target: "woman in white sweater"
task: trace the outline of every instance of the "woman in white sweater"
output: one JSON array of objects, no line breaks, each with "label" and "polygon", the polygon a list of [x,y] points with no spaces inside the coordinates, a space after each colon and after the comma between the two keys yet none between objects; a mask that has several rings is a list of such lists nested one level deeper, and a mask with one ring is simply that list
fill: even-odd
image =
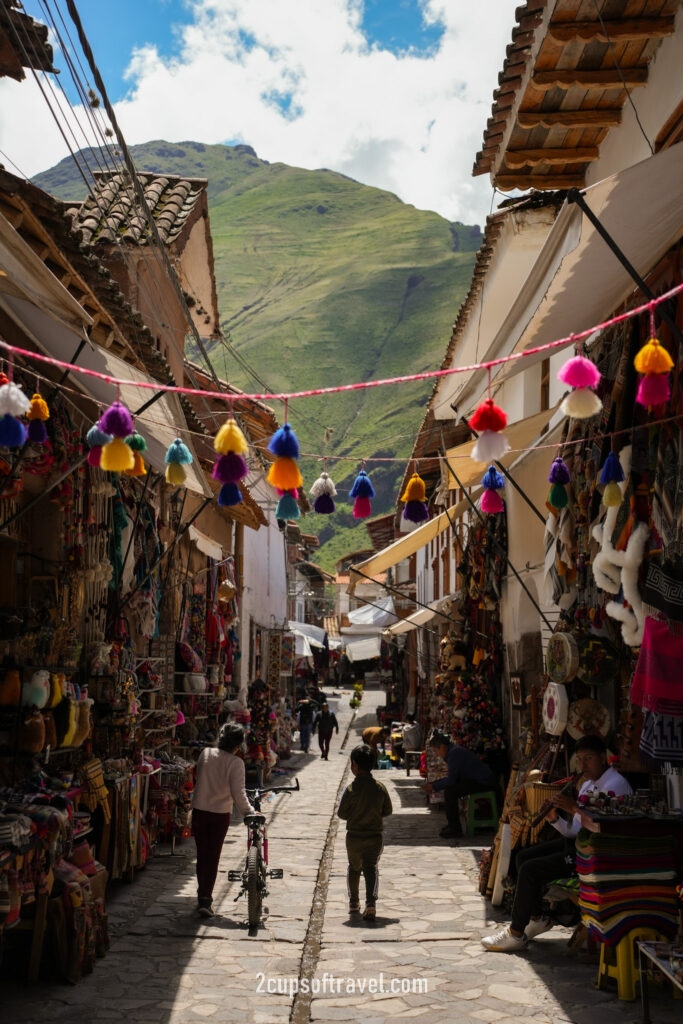
[{"label": "woman in white sweater", "polygon": [[197,850],[198,912],[202,917],[213,916],[212,897],[222,848],[229,825],[234,802],[243,816],[255,812],[247,797],[245,789],[245,763],[237,754],[244,741],[244,730],[233,723],[226,723],[220,730],[216,747],[206,748],[201,752],[197,764],[197,779],[193,795],[192,827]]}]

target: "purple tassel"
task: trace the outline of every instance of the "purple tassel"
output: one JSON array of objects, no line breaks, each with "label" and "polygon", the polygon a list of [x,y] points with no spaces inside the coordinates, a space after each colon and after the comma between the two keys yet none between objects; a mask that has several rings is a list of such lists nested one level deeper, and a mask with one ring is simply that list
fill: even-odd
[{"label": "purple tassel", "polygon": [[135,432],[134,423],[129,410],[121,402],[117,400],[106,410],[100,418],[98,425],[101,431],[110,434],[115,437],[124,438]]},{"label": "purple tassel", "polygon": [[242,502],[242,496],[239,488],[235,482],[229,482],[222,485],[217,499],[218,505],[222,507],[228,507],[233,506]]},{"label": "purple tassel", "polygon": [[411,522],[417,523],[425,521],[429,519],[429,513],[427,503],[418,501],[411,500],[406,503],[402,514],[404,519]]},{"label": "purple tassel", "polygon": [[32,443],[43,444],[48,440],[48,433],[44,421],[37,419],[29,421],[28,430],[28,438]]},{"label": "purple tassel", "polygon": [[219,457],[214,465],[212,473],[212,477],[223,484],[236,483],[248,474],[248,467],[242,455],[234,452],[231,452]]},{"label": "purple tassel", "polygon": [[0,445],[9,448],[13,448],[22,447],[26,441],[26,429],[21,421],[7,412],[0,420]]},{"label": "purple tassel", "polygon": [[321,514],[330,514],[335,512],[335,505],[332,497],[328,494],[322,494],[314,500],[314,512]]},{"label": "purple tassel", "polygon": [[564,485],[570,482],[571,476],[568,468],[560,456],[552,462],[548,478],[548,481],[553,484],[559,484]]},{"label": "purple tassel", "polygon": [[640,382],[636,399],[637,403],[647,407],[652,407],[666,404],[670,398],[669,373],[662,374],[650,374],[643,377]]}]

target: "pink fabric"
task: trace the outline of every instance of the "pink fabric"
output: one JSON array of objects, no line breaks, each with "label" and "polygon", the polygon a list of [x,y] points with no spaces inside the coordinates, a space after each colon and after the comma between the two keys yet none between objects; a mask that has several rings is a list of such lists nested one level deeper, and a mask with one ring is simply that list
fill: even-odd
[{"label": "pink fabric", "polygon": [[666,623],[647,616],[645,622],[644,635],[631,687],[631,702],[647,710],[674,716],[683,716],[683,675],[680,670],[683,663],[683,636],[677,636],[671,633]]}]

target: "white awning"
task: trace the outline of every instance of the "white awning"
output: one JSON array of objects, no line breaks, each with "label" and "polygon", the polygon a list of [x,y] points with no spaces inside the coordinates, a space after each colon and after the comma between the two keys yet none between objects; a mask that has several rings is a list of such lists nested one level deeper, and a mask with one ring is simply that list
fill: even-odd
[{"label": "white awning", "polygon": [[453,600],[453,595],[449,595],[431,603],[429,607],[421,608],[410,616],[396,623],[385,631],[388,634],[394,636],[406,633],[421,626],[425,625],[437,616],[441,610],[448,602]]},{"label": "white awning", "polygon": [[351,642],[346,645],[346,653],[350,661],[358,661],[376,658],[380,656],[380,642],[379,635],[375,637],[369,637]]},{"label": "white awning", "polygon": [[223,549],[221,545],[196,528],[194,525],[190,525],[189,530],[190,537],[196,544],[200,551],[216,561],[221,561],[223,558]]},{"label": "white awning", "polygon": [[306,636],[310,640],[315,643],[316,646],[323,647],[325,639],[326,633],[324,629],[313,624],[290,620],[289,623],[289,629],[296,633]]},{"label": "white awning", "polygon": [[392,595],[388,595],[377,599],[371,604],[366,604],[359,608],[349,611],[348,616],[350,627],[346,627],[342,627],[341,632],[351,631],[351,627],[357,627],[356,632],[370,633],[375,629],[381,629],[392,624],[397,618],[395,613]]}]

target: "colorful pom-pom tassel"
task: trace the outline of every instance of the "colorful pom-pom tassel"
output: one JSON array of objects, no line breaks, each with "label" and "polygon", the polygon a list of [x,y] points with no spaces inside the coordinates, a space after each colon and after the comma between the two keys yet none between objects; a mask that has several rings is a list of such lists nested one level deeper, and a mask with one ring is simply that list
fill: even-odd
[{"label": "colorful pom-pom tassel", "polygon": [[371,503],[369,497],[357,497],[354,502],[353,515],[355,519],[360,519],[365,518],[371,515]]},{"label": "colorful pom-pom tassel", "polygon": [[26,415],[29,421],[46,421],[50,416],[49,408],[46,402],[39,393],[35,393],[32,397],[29,410]]},{"label": "colorful pom-pom tassel", "polygon": [[405,520],[410,522],[417,523],[424,522],[430,518],[428,506],[425,501],[413,500],[407,500],[402,515]]},{"label": "colorful pom-pom tassel", "polygon": [[426,499],[426,490],[424,481],[416,472],[411,477],[406,486],[404,493],[401,498],[401,502],[417,502],[424,503]]},{"label": "colorful pom-pom tassel", "polygon": [[483,493],[481,499],[481,510],[488,514],[497,514],[503,511],[505,507],[501,497],[496,490],[487,489]]},{"label": "colorful pom-pom tassel", "polygon": [[602,468],[599,480],[603,484],[608,484],[614,482],[622,482],[625,478],[622,466],[618,457],[614,452],[610,452]]},{"label": "colorful pom-pom tassel", "polygon": [[577,354],[563,365],[557,374],[559,380],[572,388],[587,388],[596,389],[602,377],[597,367],[591,360]]},{"label": "colorful pom-pom tassel", "polygon": [[101,430],[112,435],[116,438],[124,438],[134,433],[134,425],[132,417],[127,407],[117,400],[100,416],[99,425]]},{"label": "colorful pom-pom tassel", "polygon": [[500,459],[509,451],[510,447],[505,434],[488,430],[486,430],[481,433],[474,446],[472,452],[472,459],[478,462],[489,463]]},{"label": "colorful pom-pom tassel", "polygon": [[141,453],[139,451],[133,450],[133,457],[134,463],[132,468],[124,471],[127,476],[134,477],[138,477],[146,475],[147,471],[144,464]]},{"label": "colorful pom-pom tassel", "polygon": [[233,481],[224,483],[219,492],[217,500],[218,505],[222,507],[228,507],[236,505],[242,502],[242,494],[236,482]]},{"label": "colorful pom-pom tassel", "polygon": [[284,457],[291,459],[296,459],[299,455],[299,445],[298,440],[290,424],[286,422],[282,427],[278,429],[271,439],[268,446],[268,450],[278,458]]},{"label": "colorful pom-pom tassel", "polygon": [[143,452],[147,450],[147,444],[145,438],[136,432],[125,438],[125,440],[127,445],[135,452]]},{"label": "colorful pom-pom tassel", "polygon": [[275,513],[276,519],[289,520],[298,519],[301,513],[297,502],[291,493],[286,492],[280,499],[277,505]]},{"label": "colorful pom-pom tassel", "polygon": [[350,498],[362,498],[371,499],[375,497],[375,492],[369,477],[365,471],[361,470],[357,476],[349,493]]},{"label": "colorful pom-pom tassel", "polygon": [[113,440],[106,445],[102,447],[100,459],[100,468],[110,472],[123,472],[133,469],[135,464],[133,451],[125,442],[121,437],[114,436]]},{"label": "colorful pom-pom tassel", "polygon": [[165,476],[166,482],[172,485],[181,485],[185,483],[187,475],[183,463],[169,462],[166,467]]},{"label": "colorful pom-pom tassel", "polygon": [[29,412],[31,403],[20,387],[11,380],[0,386],[0,416],[10,415],[16,418],[24,416]]},{"label": "colorful pom-pom tassel", "polygon": [[566,489],[563,484],[556,482],[551,485],[548,500],[549,504],[555,509],[560,510],[568,505],[568,497]]},{"label": "colorful pom-pom tassel", "polygon": [[21,421],[13,415],[9,413],[5,413],[0,419],[0,446],[11,448],[21,447],[25,444],[27,437],[26,429]]},{"label": "colorful pom-pom tassel", "polygon": [[577,419],[589,419],[596,415],[602,411],[602,402],[592,389],[588,388],[577,388],[566,396],[561,404],[561,410],[564,415],[570,418]]},{"label": "colorful pom-pom tassel", "polygon": [[101,460],[102,446],[97,445],[90,448],[87,458],[87,461],[90,466],[99,469]]},{"label": "colorful pom-pom tassel", "polygon": [[637,372],[647,375],[668,373],[673,368],[674,363],[666,348],[664,348],[656,337],[651,337],[635,356],[634,365]]},{"label": "colorful pom-pom tassel", "polygon": [[649,374],[641,378],[638,389],[636,399],[637,403],[646,407],[653,407],[666,404],[670,400],[671,394],[668,374]]},{"label": "colorful pom-pom tassel", "polygon": [[505,477],[497,471],[492,464],[488,469],[481,481],[482,486],[487,489],[499,490],[505,486]]},{"label": "colorful pom-pom tassel", "polygon": [[622,498],[622,493],[618,483],[613,481],[607,484],[602,496],[602,502],[605,507],[617,507],[621,504]]},{"label": "colorful pom-pom tassel", "polygon": [[113,440],[113,435],[105,432],[100,429],[99,424],[95,423],[88,431],[86,437],[87,444],[91,448],[99,447],[99,449]]},{"label": "colorful pom-pom tassel", "polygon": [[315,499],[321,496],[325,495],[331,498],[337,495],[337,490],[332,480],[326,472],[322,472],[320,476],[314,481],[309,490],[309,495]]},{"label": "colorful pom-pom tassel", "polygon": [[499,432],[504,429],[507,424],[507,416],[505,412],[494,404],[493,399],[488,398],[476,409],[469,421],[470,427],[479,433],[487,431]]},{"label": "colorful pom-pom tassel", "polygon": [[299,468],[294,458],[288,457],[279,457],[271,464],[267,478],[268,482],[273,486],[283,491],[290,491],[301,486],[303,482]]},{"label": "colorful pom-pom tassel", "polygon": [[214,440],[214,449],[221,454],[227,454],[231,452],[239,454],[245,454],[248,450],[248,444],[244,434],[233,417],[230,417],[220,428]]},{"label": "colorful pom-pom tassel", "polygon": [[45,423],[42,419],[33,419],[29,421],[28,428],[28,438],[30,442],[37,444],[43,444],[47,441],[48,437],[47,429]]},{"label": "colorful pom-pom tassel", "polygon": [[216,480],[224,484],[231,483],[236,483],[248,474],[248,468],[243,455],[233,451],[220,456],[214,465],[212,473],[212,477]]},{"label": "colorful pom-pom tassel", "polygon": [[314,511],[319,514],[331,514],[335,512],[335,504],[331,494],[324,492],[316,496],[314,503]]},{"label": "colorful pom-pom tassel", "polygon": [[188,447],[184,444],[180,438],[176,438],[171,444],[167,450],[164,461],[168,464],[191,464],[193,460],[192,455]]},{"label": "colorful pom-pom tassel", "polygon": [[569,483],[571,479],[570,472],[566,464],[560,456],[553,460],[548,477],[548,481],[552,484],[563,485]]}]

